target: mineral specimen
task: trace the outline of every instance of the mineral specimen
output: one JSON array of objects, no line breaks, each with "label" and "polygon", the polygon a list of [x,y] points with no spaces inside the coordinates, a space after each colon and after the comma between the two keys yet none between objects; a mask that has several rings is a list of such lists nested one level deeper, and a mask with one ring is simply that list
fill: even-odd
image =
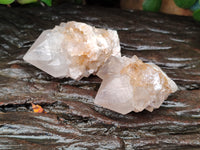
[{"label": "mineral specimen", "polygon": [[101,68],[97,74],[103,81],[97,94],[94,103],[101,106],[123,114],[126,114],[132,111],[139,112],[145,109],[151,112],[154,108],[159,108],[163,101],[167,98],[169,94],[174,92],[177,90],[177,86],[159,67],[154,64],[149,63],[149,64],[144,63],[139,59],[135,55],[131,58],[123,57],[110,57],[107,61]]},{"label": "mineral specimen", "polygon": [[24,57],[24,60],[34,65],[40,69],[55,77],[70,77],[76,80],[79,80],[83,77],[87,77],[91,74],[97,74],[103,81],[95,99],[96,104],[123,114],[128,113],[132,111],[139,112],[144,110],[153,111],[153,109],[158,108],[170,93],[176,92],[177,88],[176,84],[170,79],[167,76],[159,67],[154,64],[145,64],[135,56],[131,58],[121,57],[119,41],[118,35],[116,31],[112,30],[98,29],[87,24],[73,21],[66,23],[62,23],[51,30],[47,30],[42,33],[32,46]]},{"label": "mineral specimen", "polygon": [[112,30],[99,29],[83,23],[73,21],[66,23],[61,23],[60,26],[57,26],[53,29],[44,31],[35,42],[24,57],[24,60],[28,62],[51,75],[55,77],[70,77],[76,80],[78,80],[83,77],[87,77],[91,74],[95,74],[98,70],[111,55],[116,56],[121,56],[120,49],[119,40],[118,35],[116,31]]}]

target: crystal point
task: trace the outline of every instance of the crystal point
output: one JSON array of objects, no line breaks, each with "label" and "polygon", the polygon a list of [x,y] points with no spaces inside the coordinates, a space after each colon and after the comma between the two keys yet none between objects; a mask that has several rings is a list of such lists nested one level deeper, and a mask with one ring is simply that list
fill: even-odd
[{"label": "crystal point", "polygon": [[54,29],[50,30],[43,31],[42,33],[29,50],[24,57],[24,60],[28,62],[51,75],[55,77],[70,77],[76,80],[78,80],[83,77],[87,77],[91,74],[95,74],[98,70],[110,56],[121,56],[120,49],[119,40],[117,32],[113,30],[108,30],[96,28],[86,24],[73,21],[66,23],[61,23],[60,26],[56,26]]},{"label": "crystal point", "polygon": [[97,94],[94,103],[101,106],[123,114],[126,114],[132,111],[139,112],[145,109],[152,112],[154,108],[159,108],[163,101],[167,98],[169,94],[174,92],[177,90],[177,86],[159,67],[154,64],[148,64],[144,63],[139,59],[135,55],[131,58],[123,57],[110,57],[107,61],[102,67],[97,74],[103,81]]}]

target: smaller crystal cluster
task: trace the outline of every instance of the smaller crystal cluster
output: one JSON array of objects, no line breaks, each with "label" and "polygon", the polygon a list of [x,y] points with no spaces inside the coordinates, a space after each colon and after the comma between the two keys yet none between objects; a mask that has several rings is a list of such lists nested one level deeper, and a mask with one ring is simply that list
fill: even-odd
[{"label": "smaller crystal cluster", "polygon": [[83,77],[87,77],[91,74],[96,74],[103,80],[95,99],[94,103],[101,106],[123,114],[126,114],[132,111],[139,112],[145,109],[151,112],[154,108],[159,108],[162,103],[169,95],[177,90],[177,86],[159,67],[154,64],[149,63],[149,64],[144,63],[134,55],[133,58],[121,57],[120,47],[118,35],[116,31],[112,30],[99,29],[83,23],[73,21],[66,23],[62,23],[51,30],[47,30],[42,33],[29,50],[24,57],[24,60],[32,64],[42,70],[55,77],[70,77],[76,80],[79,80]]},{"label": "smaller crystal cluster", "polygon": [[65,23],[61,23],[60,26],[56,26],[54,29],[50,30],[43,31],[42,33],[29,50],[24,57],[24,60],[28,62],[51,75],[55,77],[70,77],[76,80],[79,80],[83,77],[87,77],[91,74],[95,74],[98,70],[103,64],[110,56],[121,56],[120,49],[119,40],[118,35],[116,31],[112,30],[99,29],[83,23],[72,21]]},{"label": "smaller crystal cluster", "polygon": [[101,106],[123,114],[126,114],[132,111],[139,112],[145,109],[151,112],[154,109],[159,107],[168,96],[169,94],[174,92],[177,90],[177,86],[159,67],[154,64],[149,63],[149,64],[144,63],[134,55],[132,58],[122,57],[111,57],[101,68],[97,74],[103,81],[97,94],[94,103]]}]

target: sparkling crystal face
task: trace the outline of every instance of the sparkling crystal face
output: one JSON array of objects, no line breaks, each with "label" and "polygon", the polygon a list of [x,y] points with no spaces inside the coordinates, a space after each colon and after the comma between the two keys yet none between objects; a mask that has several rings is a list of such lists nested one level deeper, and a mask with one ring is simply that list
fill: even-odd
[{"label": "sparkling crystal face", "polygon": [[24,57],[24,60],[32,64],[42,70],[55,77],[70,77],[76,80],[80,80],[82,77],[87,77],[91,74],[95,74],[98,70],[110,56],[121,56],[120,49],[119,40],[117,32],[113,30],[98,29],[84,23],[74,22],[76,21],[72,21],[67,23],[62,23],[58,26],[51,30],[47,30],[42,33],[29,50]]},{"label": "sparkling crystal face", "polygon": [[153,64],[145,64],[135,56],[130,59],[126,57],[111,57],[98,72],[97,75],[103,79],[101,86],[98,92],[94,102],[99,105],[117,112],[124,114],[128,113],[132,111],[139,112],[145,109],[151,111],[155,108],[159,108],[163,101],[167,98],[170,93],[175,92],[177,88],[176,84],[163,73],[159,67]]},{"label": "sparkling crystal face", "polygon": [[50,30],[47,30],[43,32],[42,33],[29,50],[24,57],[24,60],[30,63],[40,69],[55,77],[63,77],[67,75],[68,70],[66,67],[67,64],[66,63],[65,58],[62,51],[61,46],[62,40],[63,42],[64,37],[61,33],[57,32],[54,32]]}]

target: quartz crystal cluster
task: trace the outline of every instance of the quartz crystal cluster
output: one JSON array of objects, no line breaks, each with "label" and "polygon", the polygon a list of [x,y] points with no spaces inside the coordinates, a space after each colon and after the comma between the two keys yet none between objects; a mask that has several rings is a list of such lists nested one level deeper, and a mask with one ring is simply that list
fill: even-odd
[{"label": "quartz crystal cluster", "polygon": [[162,103],[169,95],[177,90],[176,84],[170,79],[167,76],[159,67],[154,64],[149,63],[149,64],[144,63],[134,55],[132,58],[122,57],[121,56],[119,41],[118,35],[116,31],[112,30],[99,29],[83,23],[73,21],[66,23],[62,23],[51,30],[47,30],[42,33],[29,50],[24,57],[24,60],[32,64],[42,70],[55,77],[70,77],[76,80],[79,80],[83,77],[87,77],[91,74],[96,74],[103,80],[94,102],[96,104],[120,113],[125,114],[132,111],[139,112],[145,110],[152,111],[156,108],[159,108]]},{"label": "quartz crystal cluster", "polygon": [[61,23],[60,26],[56,26],[54,29],[50,30],[43,31],[42,33],[29,50],[24,57],[24,60],[28,62],[51,75],[55,77],[70,77],[76,80],[78,80],[83,77],[87,77],[91,74],[95,74],[98,70],[103,64],[110,56],[121,56],[120,49],[119,40],[118,35],[116,31],[112,30],[99,29],[83,23],[72,21],[66,23]]},{"label": "quartz crystal cluster", "polygon": [[132,111],[139,112],[145,109],[151,112],[155,108],[159,108],[163,101],[167,98],[169,94],[175,92],[177,88],[176,84],[157,66],[154,64],[149,63],[149,64],[144,63],[139,59],[135,55],[131,58],[123,57],[111,57],[101,68],[97,74],[103,81],[97,94],[94,103],[117,112],[124,114],[128,113]]}]

